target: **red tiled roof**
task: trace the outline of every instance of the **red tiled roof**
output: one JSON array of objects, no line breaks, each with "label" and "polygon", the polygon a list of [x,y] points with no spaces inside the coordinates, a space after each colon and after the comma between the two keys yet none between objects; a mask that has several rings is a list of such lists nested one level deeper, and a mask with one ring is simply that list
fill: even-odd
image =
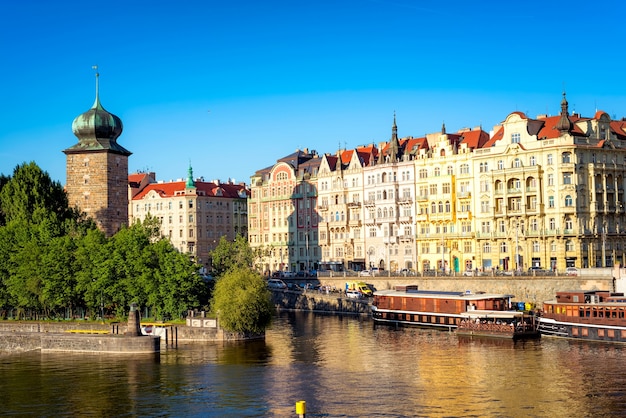
[{"label": "red tiled roof", "polygon": [[500,127],[500,128],[491,138],[486,141],[482,147],[483,148],[488,148],[494,146],[495,142],[502,139],[504,135],[504,127]]},{"label": "red tiled roof", "polygon": [[[219,185],[212,182],[205,182],[195,181],[196,191],[203,192],[205,196],[218,196],[217,192],[220,188],[222,191],[222,196],[218,197],[235,198],[239,198],[239,192],[243,189],[247,197],[250,193],[242,184],[220,183]],[[175,181],[177,182],[161,183],[155,183],[147,185],[144,189],[133,198],[133,200],[140,200],[151,191],[154,191],[159,194],[162,198],[170,198],[176,196],[176,192],[184,192],[186,185],[186,181]]]},{"label": "red tiled roof", "polygon": [[471,149],[482,148],[489,140],[489,134],[481,129],[477,130],[472,130],[461,133],[462,139],[460,143],[465,144]]},{"label": "red tiled roof", "polygon": [[619,138],[617,139],[626,140],[626,121],[621,120],[623,121],[611,121],[610,124],[610,128],[613,133]]},{"label": "red tiled roof", "polygon": [[[538,132],[537,137],[539,139],[550,139],[557,138],[561,135],[560,131],[555,128],[560,119],[560,115],[547,117],[541,120],[545,122],[543,128]],[[572,135],[579,136],[584,136],[584,133],[574,122],[580,119],[577,115],[575,118],[569,117],[570,122],[572,122],[572,127],[570,131]]]}]

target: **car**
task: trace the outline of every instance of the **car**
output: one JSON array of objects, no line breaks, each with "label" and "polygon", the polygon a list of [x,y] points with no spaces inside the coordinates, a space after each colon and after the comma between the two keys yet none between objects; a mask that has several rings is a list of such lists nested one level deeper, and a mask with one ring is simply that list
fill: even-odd
[{"label": "car", "polygon": [[575,267],[567,267],[566,270],[566,275],[573,276],[578,276],[579,274],[579,272],[577,268]]},{"label": "car", "polygon": [[370,271],[371,270],[363,270],[359,272],[359,276],[368,277],[372,275]]},{"label": "car", "polygon": [[295,277],[295,272],[289,271],[283,271],[282,273],[282,277],[288,278]]},{"label": "car", "polygon": [[528,272],[531,274],[538,275],[547,273],[546,272],[546,271],[543,267],[539,266],[531,266],[530,268],[529,266]]},{"label": "car", "polygon": [[374,276],[380,275],[381,270],[379,268],[375,267],[374,266],[371,270],[371,275]]},{"label": "car", "polygon": [[472,270],[466,270],[463,272],[463,276],[474,276],[475,274],[476,273]]},{"label": "car", "polygon": [[346,297],[349,298],[359,299],[362,297],[360,292],[357,290],[347,290],[346,293]]},{"label": "car", "polygon": [[287,287],[287,285],[282,280],[278,279],[269,279],[267,285],[269,288],[274,289],[286,289]]}]

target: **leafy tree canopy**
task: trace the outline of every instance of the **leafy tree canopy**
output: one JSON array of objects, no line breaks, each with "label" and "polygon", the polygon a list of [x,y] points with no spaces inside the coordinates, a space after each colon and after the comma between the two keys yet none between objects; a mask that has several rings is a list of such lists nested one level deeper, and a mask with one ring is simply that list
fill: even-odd
[{"label": "leafy tree canopy", "polygon": [[217,280],[213,295],[211,308],[212,312],[218,316],[220,326],[226,330],[233,332],[252,333],[262,333],[271,321],[273,308],[268,290],[264,279],[252,268],[245,266],[231,268]]},{"label": "leafy tree canopy", "polygon": [[224,236],[221,237],[219,242],[215,249],[211,252],[212,264],[216,275],[219,276],[231,269],[237,267],[252,267],[255,257],[254,253],[246,239],[239,234],[233,242],[228,241]]},{"label": "leafy tree canopy", "polygon": [[47,172],[43,172],[35,162],[19,164],[14,170],[12,177],[8,179],[4,178],[0,195],[0,209],[4,225],[14,220],[22,219],[31,222],[38,222],[50,217],[49,212],[53,213],[60,222],[75,216],[75,212],[69,209],[67,195],[59,182],[52,181]]}]

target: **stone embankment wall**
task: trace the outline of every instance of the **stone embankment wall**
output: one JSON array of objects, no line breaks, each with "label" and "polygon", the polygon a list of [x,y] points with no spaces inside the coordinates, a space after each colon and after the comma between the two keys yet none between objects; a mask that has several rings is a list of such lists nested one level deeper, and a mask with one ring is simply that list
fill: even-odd
[{"label": "stone embankment wall", "polygon": [[128,354],[157,354],[160,350],[160,342],[158,337],[147,336],[141,337],[129,337],[121,335],[81,334],[21,331],[0,331],[0,351],[20,352],[38,350],[45,352],[72,352],[95,353]]},{"label": "stone embankment wall", "polygon": [[[139,339],[132,343],[136,346],[125,345],[124,338],[127,328],[127,322],[107,324],[88,322],[65,321],[61,322],[9,321],[0,321],[0,351],[9,351],[13,352],[39,350],[46,351],[64,351],[85,352],[89,351],[110,352],[123,352],[130,351],[134,353],[148,350],[155,351],[154,343],[148,341],[154,338]],[[213,342],[263,339],[264,335],[251,335],[224,331],[219,325],[215,319],[206,319],[200,322],[209,322],[215,326],[193,326],[165,324],[166,333],[160,333],[161,337],[156,343],[156,347],[163,345],[194,342]],[[108,334],[89,334],[89,331],[103,332]],[[190,321],[195,322],[201,318],[191,317]],[[136,344],[150,345],[144,349]]]},{"label": "stone embankment wall", "polygon": [[272,289],[272,300],[277,310],[300,310],[318,312],[327,312],[362,315],[369,315],[370,309],[369,300],[365,299],[354,299],[346,298],[341,292],[320,292],[316,290],[299,291],[279,290]]},{"label": "stone embankment wall", "polygon": [[474,277],[362,277],[357,279],[340,277],[320,277],[319,281],[322,285],[336,288],[339,292],[332,292],[328,294],[314,290],[301,291],[273,291],[273,303],[277,309],[351,313],[356,314],[369,314],[371,300],[358,300],[345,298],[341,292],[345,287],[346,281],[362,281],[372,285],[378,290],[393,289],[396,285],[416,284],[420,290],[453,291],[463,292],[468,291],[474,293],[481,292],[513,295],[513,301],[529,302],[540,309],[544,301],[553,300],[557,291],[572,290],[607,290],[614,291],[614,283],[612,277],[602,276],[598,277],[582,276],[550,276],[546,277],[518,276],[479,276]]}]

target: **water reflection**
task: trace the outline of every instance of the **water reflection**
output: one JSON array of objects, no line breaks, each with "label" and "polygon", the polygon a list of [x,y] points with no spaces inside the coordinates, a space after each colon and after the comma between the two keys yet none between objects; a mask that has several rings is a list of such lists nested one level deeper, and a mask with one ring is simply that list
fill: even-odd
[{"label": "water reflection", "polygon": [[307,417],[504,416],[510,417],[619,416],[626,412],[625,346],[544,339],[514,342],[509,340],[465,337],[461,339],[452,333],[411,328],[397,330],[373,326],[372,322],[358,318],[289,313],[277,316],[264,341],[216,344],[189,344],[166,350],[160,358],[26,353],[0,356],[0,389],[3,415],[62,416],[294,416],[295,401],[307,400]]}]

